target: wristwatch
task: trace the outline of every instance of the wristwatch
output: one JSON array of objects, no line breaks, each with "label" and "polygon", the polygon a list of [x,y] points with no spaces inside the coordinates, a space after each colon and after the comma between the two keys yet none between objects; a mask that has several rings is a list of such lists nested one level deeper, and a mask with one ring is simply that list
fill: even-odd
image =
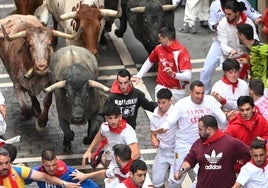
[{"label": "wristwatch", "polygon": [[65,186],[66,182],[64,180],[61,184],[61,187],[63,188],[67,187]]},{"label": "wristwatch", "polygon": [[180,176],[186,173],[186,169],[184,168],[182,168],[178,170],[178,176]]}]

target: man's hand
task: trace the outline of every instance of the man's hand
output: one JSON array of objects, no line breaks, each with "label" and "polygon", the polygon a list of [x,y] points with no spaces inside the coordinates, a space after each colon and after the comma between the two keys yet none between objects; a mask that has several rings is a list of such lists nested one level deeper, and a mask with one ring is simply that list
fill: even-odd
[{"label": "man's hand", "polygon": [[229,54],[228,58],[238,58],[236,57],[240,56],[238,52],[236,50],[232,49]]},{"label": "man's hand", "polygon": [[80,183],[86,180],[87,178],[86,174],[81,172],[78,170],[77,170],[71,174],[69,175],[73,177],[72,180],[78,180],[79,182],[77,183]]},{"label": "man's hand", "polygon": [[262,16],[256,19],[254,20],[256,21],[254,21],[256,25],[263,25],[263,17]]},{"label": "man's hand", "polygon": [[5,105],[1,104],[3,105],[0,105],[0,112],[2,115],[4,119],[6,116],[6,109]]},{"label": "man's hand", "polygon": [[89,163],[91,159],[91,152],[89,151],[87,151],[83,154],[82,159],[82,166],[85,166],[86,165],[86,161],[87,159]]},{"label": "man's hand", "polygon": [[223,99],[223,98],[220,94],[216,92],[212,92],[211,94],[217,101],[221,103]]},{"label": "man's hand", "polygon": [[161,134],[166,133],[166,132],[168,129],[161,128],[155,131],[157,134]]},{"label": "man's hand", "polygon": [[132,78],[131,76],[131,82],[135,85],[137,85],[139,82],[141,78],[133,76]]},{"label": "man's hand", "polygon": [[174,179],[177,180],[181,180],[186,173],[187,172],[186,169],[182,168],[181,169],[175,172],[174,175]]},{"label": "man's hand", "polygon": [[243,58],[238,58],[237,61],[241,64],[248,64],[249,62],[248,63],[248,58],[241,57]]},{"label": "man's hand", "polygon": [[154,148],[158,148],[159,144],[159,139],[155,136],[157,135],[151,134],[151,143]]},{"label": "man's hand", "polygon": [[171,67],[165,67],[163,70],[163,72],[166,72],[170,77],[174,77],[174,73],[175,74],[172,70]]},{"label": "man's hand", "polygon": [[226,116],[226,118],[228,121],[234,117],[238,112],[237,110],[233,110],[225,112]]}]

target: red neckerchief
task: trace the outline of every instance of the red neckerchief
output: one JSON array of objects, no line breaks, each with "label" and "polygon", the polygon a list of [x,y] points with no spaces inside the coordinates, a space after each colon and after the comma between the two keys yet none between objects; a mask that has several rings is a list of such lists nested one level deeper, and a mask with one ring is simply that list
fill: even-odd
[{"label": "red neckerchief", "polygon": [[[117,80],[115,80],[112,85],[111,88],[110,92],[116,94],[123,94],[122,91],[121,91]],[[128,90],[127,91],[127,95],[132,89],[133,87],[130,83]],[[124,94],[126,94],[125,92]]]},{"label": "red neckerchief", "polygon": [[247,17],[242,11],[240,14],[241,22],[239,18],[238,22],[232,21],[234,22],[227,22],[230,24],[236,26],[242,24],[244,24],[246,22],[247,18]]},{"label": "red neckerchief", "polygon": [[6,142],[1,142],[0,140],[0,147],[3,147],[5,143]]},{"label": "red neckerchief", "polygon": [[253,159],[251,159],[250,162],[255,166],[262,169],[264,171],[266,170],[264,169],[267,165],[268,163],[266,158],[266,160],[263,164],[262,166],[257,166],[257,165]]},{"label": "red neckerchief", "polygon": [[134,184],[130,177],[127,178],[121,183],[125,184],[127,188],[141,188],[141,186],[138,186]]},{"label": "red neckerchief", "polygon": [[4,176],[1,176],[0,179],[0,185],[3,186],[3,182],[4,184],[3,179],[4,179],[8,177],[8,180],[12,188],[19,188],[19,187],[17,183],[13,177],[12,168],[10,165],[8,172],[8,174]]},{"label": "red neckerchief", "polygon": [[238,79],[237,82],[233,83],[229,81],[225,75],[224,75],[221,80],[225,83],[229,85],[232,85],[232,91],[234,94],[235,88],[236,88],[238,84]]},{"label": "red neckerchief", "polygon": [[108,125],[111,132],[118,134],[120,134],[126,127],[126,120],[122,119],[120,125],[115,128],[113,128],[109,125]]},{"label": "red neckerchief", "polygon": [[[54,175],[54,176],[59,177],[65,174],[68,170],[68,169],[66,165],[62,160],[58,160],[57,162],[56,171]],[[39,171],[44,172],[46,172],[44,168],[44,166],[41,166],[39,169]]]},{"label": "red neckerchief", "polygon": [[209,144],[216,141],[225,135],[224,134],[222,131],[218,130],[217,130],[214,135],[213,135],[203,142],[203,145],[211,145]]},{"label": "red neckerchief", "polygon": [[133,161],[131,158],[124,167],[120,169],[121,173],[125,175],[126,174],[130,171],[130,167]]}]

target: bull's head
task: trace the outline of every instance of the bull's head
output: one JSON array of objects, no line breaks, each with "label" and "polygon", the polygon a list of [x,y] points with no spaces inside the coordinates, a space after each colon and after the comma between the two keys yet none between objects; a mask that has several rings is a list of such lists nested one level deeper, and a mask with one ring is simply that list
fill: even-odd
[{"label": "bull's head", "polygon": [[1,28],[5,39],[9,41],[12,41],[23,37],[28,48],[28,52],[31,58],[33,63],[33,67],[30,68],[25,74],[25,78],[30,78],[33,74],[34,73],[41,76],[47,74],[48,70],[48,61],[50,57],[53,52],[52,42],[53,40],[53,36],[57,36],[70,39],[74,37],[76,35],[70,35],[54,30],[49,29],[45,27],[35,27],[29,28],[23,31],[21,31],[15,34],[9,35],[6,31],[3,25],[1,25]]},{"label": "bull's head", "polygon": [[85,4],[81,4],[79,10],[63,14],[59,17],[63,20],[70,19],[75,19],[76,23],[76,29],[82,30],[81,31],[80,41],[82,41],[85,48],[86,48],[90,51],[95,55],[97,54],[98,50],[97,48],[98,42],[100,38],[102,30],[101,27],[101,21],[103,17],[107,17],[108,16],[113,17],[117,17],[121,15],[117,11],[108,9],[99,9],[95,7],[91,7]]},{"label": "bull's head", "polygon": [[[131,12],[136,13],[139,18],[140,24],[142,24],[138,27],[143,30],[143,35],[141,36],[145,42],[146,41],[147,45],[146,45],[148,49],[146,49],[149,53],[153,50],[156,45],[159,44],[158,33],[161,27],[168,25],[170,21],[167,22],[165,17],[169,14],[173,14],[173,10],[178,6],[174,5],[163,5],[159,2],[151,1],[147,1],[146,6],[135,7],[131,8],[130,9]],[[169,20],[171,20],[171,17],[169,17]]]}]

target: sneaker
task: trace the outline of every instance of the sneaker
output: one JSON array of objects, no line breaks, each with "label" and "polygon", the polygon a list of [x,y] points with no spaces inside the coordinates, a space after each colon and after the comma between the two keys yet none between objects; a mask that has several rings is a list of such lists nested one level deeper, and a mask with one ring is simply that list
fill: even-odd
[{"label": "sneaker", "polygon": [[100,152],[97,157],[92,156],[91,159],[91,160],[90,164],[93,169],[94,169],[98,166],[101,161],[102,156],[104,152],[104,150],[100,151]]},{"label": "sneaker", "polygon": [[188,33],[193,34],[197,33],[197,31],[195,27],[196,26],[190,26],[186,23],[182,26],[184,27],[178,30],[178,31],[182,33]]},{"label": "sneaker", "polygon": [[207,20],[201,20],[200,22],[200,26],[204,28],[208,28],[209,27],[208,22]]}]

